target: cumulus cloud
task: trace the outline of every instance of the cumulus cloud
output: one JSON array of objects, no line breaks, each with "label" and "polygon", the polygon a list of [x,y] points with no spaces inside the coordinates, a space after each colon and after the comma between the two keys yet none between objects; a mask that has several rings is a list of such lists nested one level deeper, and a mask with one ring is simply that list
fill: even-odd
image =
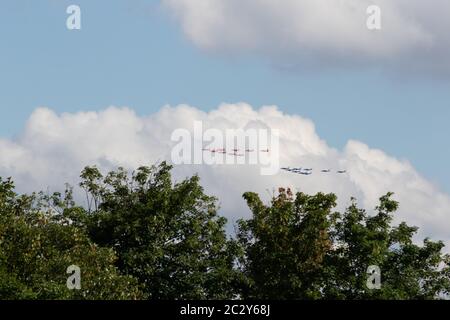
[{"label": "cumulus cloud", "polygon": [[[446,0],[436,0],[431,3],[421,0],[287,0],[280,1],[274,0],[162,0],[163,7],[168,9],[179,23],[187,37],[196,45],[202,49],[220,54],[235,55],[253,53],[267,57],[279,66],[287,67],[311,65],[340,66],[365,65],[421,72],[450,72],[450,63],[447,58],[450,52],[449,22],[450,2]],[[381,8],[381,31],[368,30],[366,23],[368,17],[367,8],[373,4]]]},{"label": "cumulus cloud", "polygon": [[[97,165],[105,171],[121,166],[131,170],[141,165],[153,164],[158,161],[171,159],[171,151],[175,143],[171,138],[172,131],[181,128],[192,130],[194,121],[202,121],[205,128],[216,128],[220,130],[245,128],[250,124],[256,123],[272,130],[279,130],[279,160],[281,166],[312,167],[314,173],[308,177],[281,171],[272,176],[262,176],[258,165],[181,165],[174,168],[174,179],[179,180],[198,172],[207,192],[220,198],[221,212],[232,221],[250,214],[241,196],[244,191],[257,191],[267,200],[275,188],[282,186],[310,193],[321,191],[336,193],[340,200],[340,209],[349,204],[350,197],[355,196],[362,206],[370,210],[374,208],[380,196],[392,190],[400,202],[400,209],[395,222],[406,221],[421,228],[421,235],[445,240],[450,243],[448,224],[450,217],[450,197],[425,179],[406,161],[396,159],[379,150],[372,149],[362,142],[350,140],[342,151],[334,149],[318,136],[313,122],[297,115],[284,114],[275,106],[265,106],[257,110],[244,103],[233,104],[224,104],[208,113],[187,105],[180,105],[175,107],[165,106],[155,113],[147,116],[139,116],[132,109],[111,107],[99,112],[83,112],[58,114],[47,108],[38,108],[33,112],[23,130],[15,139],[0,139],[0,177],[13,176],[20,192],[29,192],[37,190],[61,190],[65,181],[75,186],[79,181],[79,173],[85,165]],[[323,168],[333,169],[331,173],[320,173]],[[336,170],[347,170],[347,174],[336,174]]]}]

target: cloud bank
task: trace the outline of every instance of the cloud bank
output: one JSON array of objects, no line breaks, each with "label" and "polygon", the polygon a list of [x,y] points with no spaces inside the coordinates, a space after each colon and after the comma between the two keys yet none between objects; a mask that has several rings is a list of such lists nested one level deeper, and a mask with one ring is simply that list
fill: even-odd
[{"label": "cloud bank", "polygon": [[[280,166],[313,167],[314,175],[304,176],[281,171],[273,176],[261,176],[258,165],[181,165],[174,168],[174,176],[178,181],[197,172],[207,192],[220,198],[221,213],[232,221],[250,214],[241,196],[244,191],[256,191],[267,199],[274,189],[280,186],[288,187],[310,193],[321,191],[337,193],[341,208],[348,205],[351,196],[356,197],[361,205],[370,210],[374,208],[379,197],[389,191],[395,192],[401,208],[395,218],[396,222],[405,221],[421,228],[421,235],[444,240],[449,244],[450,197],[425,179],[406,161],[396,159],[379,150],[372,149],[362,142],[350,140],[342,150],[334,149],[318,136],[313,122],[297,115],[284,114],[275,106],[266,106],[256,109],[245,103],[224,104],[208,113],[187,105],[180,105],[175,107],[165,106],[155,113],[147,116],[139,116],[132,109],[111,107],[99,112],[83,112],[58,114],[47,108],[38,108],[33,112],[21,133],[14,139],[0,139],[0,177],[13,176],[20,192],[29,192],[39,190],[61,190],[65,182],[75,185],[79,182],[79,173],[84,166],[96,164],[105,171],[121,166],[131,169],[166,159],[170,160],[171,149],[175,143],[170,138],[173,131],[179,128],[191,129],[195,121],[202,121],[207,128],[234,129],[244,128],[255,121],[266,127],[280,131]],[[345,175],[319,173],[321,168],[346,169]]]},{"label": "cloud bank", "polygon": [[[197,46],[206,51],[224,55],[256,54],[267,58],[280,67],[312,66],[372,66],[412,72],[450,73],[450,38],[447,33],[450,28],[450,2],[446,0],[435,0],[431,2],[419,0],[262,0],[162,0],[162,4],[175,18],[188,38]],[[373,4],[381,8],[381,31],[368,30],[366,23],[368,16],[366,9]]]}]

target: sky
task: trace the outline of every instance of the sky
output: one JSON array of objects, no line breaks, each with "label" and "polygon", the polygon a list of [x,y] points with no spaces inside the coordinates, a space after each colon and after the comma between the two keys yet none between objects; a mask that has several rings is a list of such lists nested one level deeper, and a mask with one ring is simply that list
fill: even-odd
[{"label": "sky", "polygon": [[[331,6],[324,11],[311,0],[296,1],[288,0],[277,6],[275,1],[265,1],[263,5],[253,0],[238,1],[170,0],[157,1],[27,0],[17,1],[5,0],[0,3],[0,137],[9,145],[29,146],[23,137],[33,138],[36,123],[47,123],[47,117],[70,126],[62,117],[63,113],[72,114],[75,124],[82,116],[81,111],[104,112],[109,106],[126,107],[136,115],[133,121],[144,121],[146,116],[161,117],[163,106],[188,105],[191,111],[208,119],[212,116],[201,112],[225,112],[219,105],[246,103],[242,109],[276,105],[282,116],[297,115],[314,123],[314,134],[328,144],[323,150],[342,150],[342,160],[349,148],[349,141],[360,141],[371,148],[380,150],[418,174],[435,192],[446,198],[450,192],[450,151],[448,147],[450,110],[450,41],[445,33],[445,20],[438,17],[450,6],[444,1],[439,0],[429,9],[417,0],[392,2],[384,0],[377,1],[386,12],[386,30],[374,35],[357,26],[367,18],[360,7],[374,1],[345,0],[348,7]],[[66,25],[66,8],[73,3],[81,7],[82,30],[67,30]],[[29,147],[30,155],[40,155],[45,146]],[[0,161],[0,173],[9,174],[8,167]],[[294,127],[288,133],[294,136],[303,129]],[[12,149],[0,148],[5,159]],[[298,145],[289,143],[288,148],[301,148],[301,140]],[[260,117],[270,122],[268,116],[254,111]],[[60,151],[50,148],[49,154],[56,154]],[[439,212],[448,212],[445,206]]]}]

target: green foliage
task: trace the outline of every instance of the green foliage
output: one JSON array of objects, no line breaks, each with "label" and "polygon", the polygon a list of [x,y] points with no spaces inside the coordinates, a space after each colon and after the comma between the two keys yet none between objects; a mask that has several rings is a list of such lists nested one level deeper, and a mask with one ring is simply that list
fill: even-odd
[{"label": "green foliage", "polygon": [[[85,192],[86,200],[84,206],[76,206],[70,185],[64,193],[16,195],[12,179],[0,180],[0,299],[222,299],[239,298],[262,299],[435,299],[450,294],[450,257],[442,253],[443,243],[425,239],[420,246],[413,241],[418,229],[405,224],[392,225],[393,215],[399,206],[390,193],[382,197],[373,215],[358,207],[355,198],[343,213],[335,212],[337,199],[334,194],[294,194],[288,189],[280,188],[269,204],[264,204],[256,193],[246,192],[244,197],[252,213],[252,218],[238,221],[235,239],[225,234],[226,219],[218,215],[217,199],[205,194],[197,175],[173,184],[169,165],[162,163],[158,166],[138,168],[132,175],[121,168],[104,175],[95,167],[86,167],[81,174],[80,186]],[[69,290],[66,285],[69,265],[78,265],[81,270],[81,290]],[[371,264],[381,268],[381,289],[369,289],[367,269]]]},{"label": "green foliage", "polygon": [[247,278],[247,282],[243,289],[243,296],[247,298],[268,299],[307,299],[320,298],[319,288],[325,255],[332,248],[328,233],[331,223],[330,210],[335,204],[336,198],[333,194],[325,195],[320,193],[315,196],[309,196],[299,192],[295,200],[290,190],[280,189],[279,195],[272,200],[271,206],[265,206],[256,194],[247,192],[244,196],[253,214],[253,218],[249,220],[240,220],[238,238],[246,253],[242,266],[243,271]]},{"label": "green foliage", "polygon": [[[440,253],[444,246],[442,242],[435,242],[425,239],[422,247],[414,244],[412,238],[418,229],[403,223],[395,227],[391,226],[393,212],[397,211],[398,203],[392,199],[392,192],[382,197],[374,215],[370,216],[363,210],[358,208],[355,199],[343,214],[332,211],[336,204],[336,195],[319,193],[313,196],[299,193],[294,197],[290,190],[280,189],[278,196],[274,197],[270,206],[265,206],[256,194],[247,192],[244,196],[253,214],[252,219],[240,221],[238,238],[246,254],[241,262],[241,269],[247,280],[241,288],[242,296],[246,298],[273,299],[434,299],[448,294],[450,286],[449,275],[449,256]],[[380,266],[381,272],[382,289],[368,289],[367,284],[367,268],[372,265]]]},{"label": "green foliage", "polygon": [[117,265],[122,272],[134,276],[143,286],[144,292],[148,298],[159,299],[221,299],[233,297],[233,284],[238,273],[233,267],[235,253],[237,247],[234,241],[228,240],[224,230],[226,219],[217,215],[216,199],[205,195],[199,183],[199,178],[195,176],[173,185],[171,181],[170,166],[163,163],[158,167],[140,167],[130,178],[123,169],[109,173],[104,179],[95,168],[86,168],[81,175],[84,179],[81,185],[87,191],[89,202],[98,207],[89,216],[87,223],[90,236],[95,242],[104,247],[114,248],[119,258]]},{"label": "green foliage", "polygon": [[[64,215],[79,208],[65,208],[65,213],[59,214],[44,204],[47,200],[44,195],[19,196],[14,193],[14,186],[11,180],[4,181],[0,180],[0,298],[5,299],[134,299],[142,297],[132,276],[120,275],[114,264],[116,257],[112,249],[106,248],[101,248],[90,240],[86,232],[72,224]],[[66,285],[67,276],[66,271],[69,265],[78,265],[82,271],[82,290],[69,290]]]}]

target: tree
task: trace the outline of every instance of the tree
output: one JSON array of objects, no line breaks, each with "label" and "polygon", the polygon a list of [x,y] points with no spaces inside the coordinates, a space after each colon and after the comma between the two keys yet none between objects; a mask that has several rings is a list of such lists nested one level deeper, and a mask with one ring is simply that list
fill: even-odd
[{"label": "tree", "polygon": [[[225,232],[226,219],[218,215],[217,199],[205,194],[196,175],[173,184],[170,172],[172,167],[163,162],[157,166],[139,168],[131,174],[121,168],[104,175],[95,167],[86,167],[81,174],[81,186],[86,194],[85,206],[76,206],[71,186],[67,186],[65,193],[17,195],[11,179],[0,180],[0,299],[223,299],[227,298],[266,299],[434,299],[448,296],[450,288],[450,256],[442,253],[444,244],[426,239],[420,245],[413,241],[418,229],[403,222],[393,226],[393,217],[399,205],[389,193],[381,197],[374,213],[370,214],[358,207],[356,200],[342,213],[335,211],[337,199],[334,194],[319,193],[312,195],[281,188],[268,204],[264,204],[256,193],[246,192],[244,197],[253,215],[238,222],[236,238],[230,238]],[[81,269],[81,290],[70,290],[66,284],[69,276],[66,271],[73,264]],[[369,266],[377,266],[381,272],[381,286],[378,290],[368,286]]]},{"label": "tree", "polygon": [[[398,209],[398,203],[392,199],[392,192],[382,197],[374,215],[370,216],[357,206],[356,200],[352,198],[352,205],[342,214],[332,211],[336,204],[336,195],[319,193],[312,196],[300,192],[294,196],[290,190],[281,188],[278,195],[273,198],[269,206],[264,205],[256,193],[246,193],[244,196],[253,214],[252,219],[239,221],[238,239],[245,253],[240,265],[246,280],[241,289],[242,296],[246,298],[273,299],[432,299],[448,294],[450,286],[449,256],[441,253],[444,246],[442,242],[435,242],[425,239],[422,247],[414,244],[412,238],[418,229],[403,223],[395,227],[391,226],[392,214]],[[367,285],[367,267],[375,265],[381,269],[382,284],[380,290],[369,289]]]},{"label": "tree", "polygon": [[100,246],[114,249],[118,255],[117,265],[120,271],[137,278],[143,286],[146,297],[154,299],[213,299],[232,298],[236,279],[238,275],[234,267],[235,255],[238,249],[237,242],[227,239],[224,229],[226,219],[217,215],[216,199],[204,194],[203,189],[200,185],[198,176],[194,176],[179,183],[172,184],[170,172],[172,166],[162,163],[158,166],[138,168],[130,177],[124,169],[113,171],[103,177],[95,167],[87,167],[82,174],[83,181],[80,185],[86,190],[88,202],[94,205],[94,210],[89,215],[86,224],[91,239]]},{"label": "tree", "polygon": [[[343,215],[339,215],[333,234],[334,249],[327,255],[324,291],[324,298],[343,299],[434,299],[449,293],[450,285],[449,269],[450,263],[449,256],[441,253],[444,245],[441,241],[435,242],[424,238],[422,247],[413,243],[413,237],[419,228],[408,226],[404,221],[397,226],[392,226],[393,214],[398,208],[398,203],[392,199],[393,193],[389,193],[380,198],[380,202],[376,209],[376,214],[372,216],[368,215],[365,210],[358,208],[356,200],[352,198],[352,203]],[[371,290],[367,288],[367,267],[374,264],[381,269],[382,283],[380,290]]]},{"label": "tree", "polygon": [[[113,266],[116,259],[114,251],[108,248],[101,248],[92,242],[84,231],[71,223],[70,219],[66,217],[81,208],[66,208],[60,215],[48,206],[48,198],[42,194],[25,195],[19,196],[14,191],[14,185],[10,178],[4,182],[0,177],[0,299],[137,299],[143,296],[137,286],[136,280],[129,276],[119,274],[118,270]],[[77,265],[81,271],[81,290],[69,290],[66,285],[69,274],[65,272],[70,265]]]},{"label": "tree", "polygon": [[335,205],[336,197],[332,195],[319,194],[313,197],[300,193],[294,198],[292,192],[288,189],[279,188],[279,196],[273,198],[270,206],[265,206],[256,193],[246,193],[244,196],[253,214],[253,218],[248,220],[240,220],[238,238],[245,251],[245,258],[242,264],[242,269],[248,281],[243,288],[243,296],[247,298],[268,299],[297,299],[320,298],[319,286],[324,257],[331,248],[331,244],[328,233],[331,224],[330,217],[330,210]]}]

